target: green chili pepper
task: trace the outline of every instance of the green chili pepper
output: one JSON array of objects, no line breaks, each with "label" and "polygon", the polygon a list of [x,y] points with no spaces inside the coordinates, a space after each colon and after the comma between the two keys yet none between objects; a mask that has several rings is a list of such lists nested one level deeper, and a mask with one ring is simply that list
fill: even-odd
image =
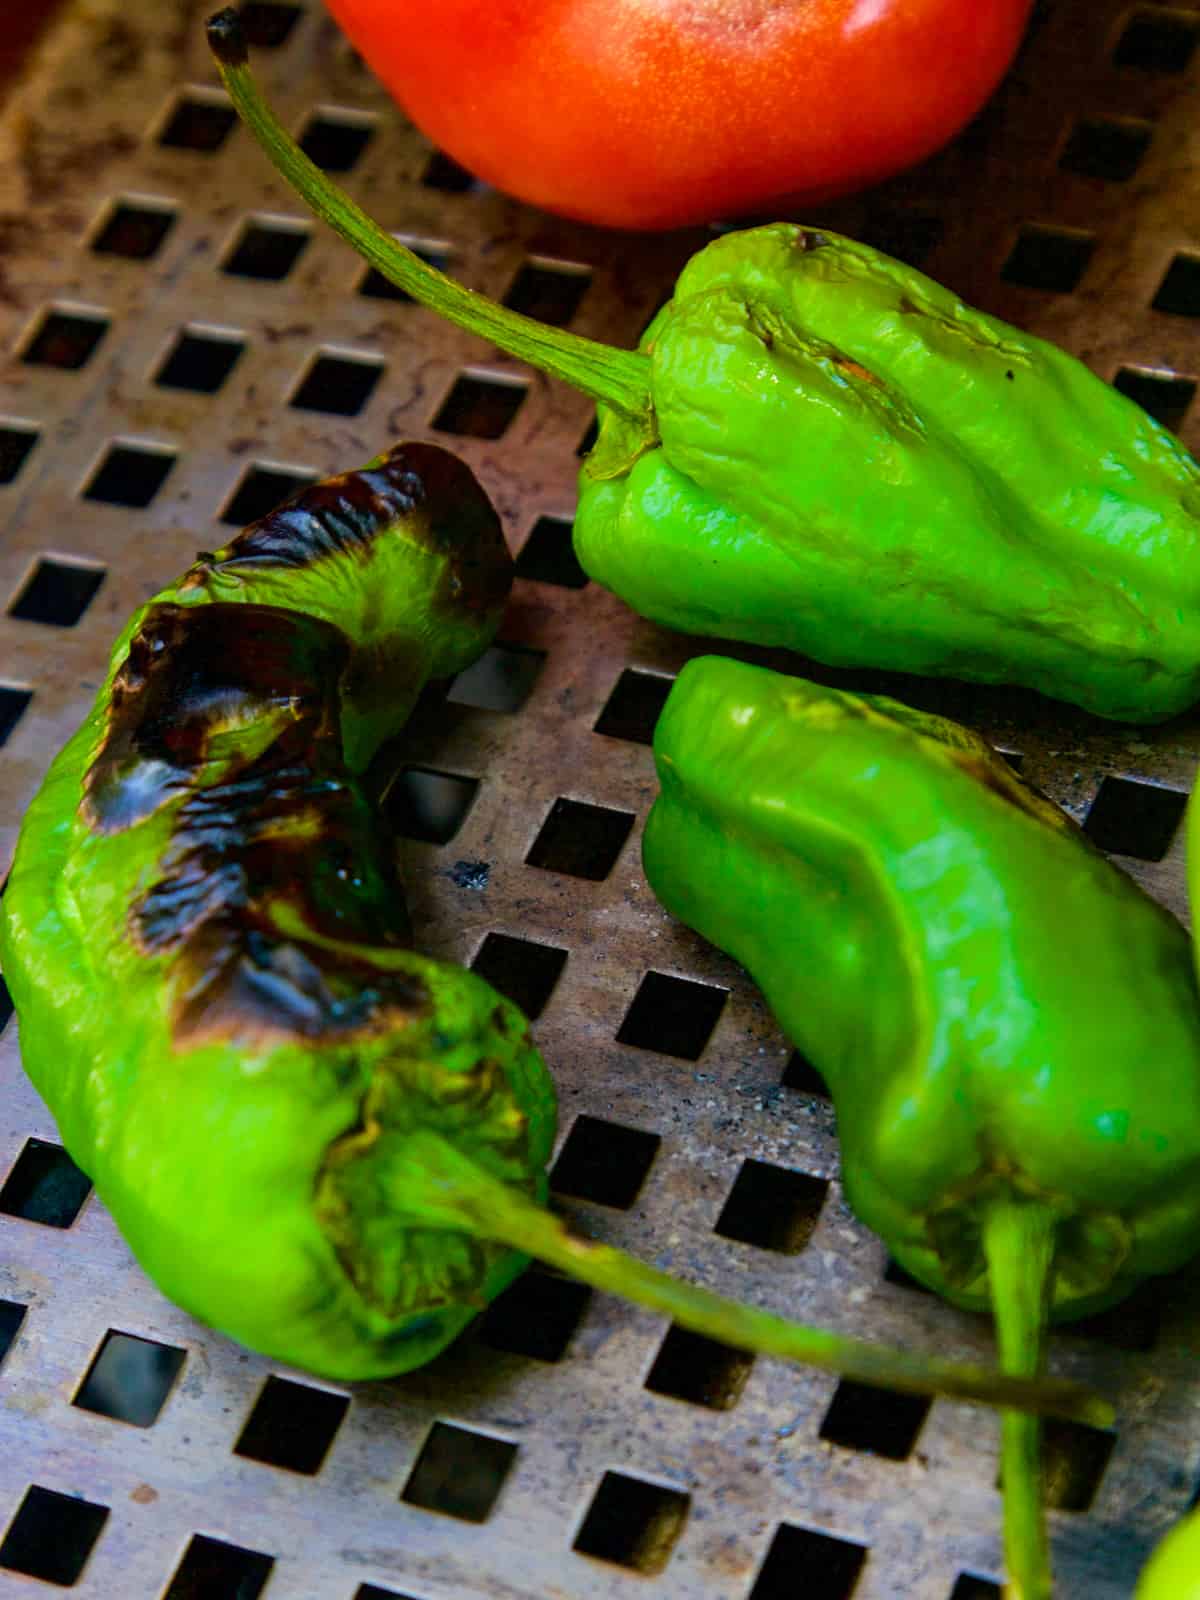
[{"label": "green chili pepper", "polygon": [[[1031,1375],[1041,1369],[1045,1320],[1082,1316],[1120,1299],[1142,1278],[1174,1269],[1200,1246],[1200,1002],[1187,936],[1176,920],[1088,844],[1073,824],[966,729],[881,698],[859,697],[714,656],[691,661],[678,676],[656,729],[654,747],[661,788],[647,821],[642,852],[648,882],[668,910],[742,963],[760,986],[785,1032],[827,1079],[836,1108],[846,1198],[910,1274],[963,1308],[994,1309],[1003,1368]],[[1006,1416],[1002,1444],[1008,1556],[1018,1594],[1040,1600],[1049,1590],[1034,1423]]]},{"label": "green chili pepper", "polygon": [[1156,1548],[1141,1574],[1133,1600],[1200,1600],[1200,1512],[1193,1511],[1176,1524]]},{"label": "green chili pepper", "polygon": [[674,628],[794,649],[831,665],[880,667],[1031,686],[1109,717],[1148,722],[1178,712],[1200,697],[1200,469],[1172,435],[1074,358],[977,310],[916,271],[839,235],[782,224],[726,235],[696,254],[635,351],[614,349],[531,321],[457,285],[385,234],[301,153],[252,88],[237,13],[225,10],[209,21],[209,37],[234,104],[275,164],[311,207],[385,275],[441,314],[591,395],[599,403],[599,438],[582,467],[574,543],[583,568],[644,615]]},{"label": "green chili pepper", "polygon": [[554,1088],[519,1011],[476,975],[414,951],[403,896],[375,805],[379,744],[398,730],[426,679],[462,669],[494,635],[513,572],[496,514],[466,465],[432,444],[403,444],[357,471],[307,489],[157,595],[122,632],[92,713],[54,763],[24,822],[0,917],[0,957],[19,1014],[22,1054],[76,1161],[90,1176],[141,1263],[165,1293],[203,1320],[273,1357],[343,1380],[407,1371],[438,1352],[535,1255],[595,1285],[631,1297],[725,1343],[843,1370],[866,1380],[1104,1418],[1111,1410],[1072,1385],[1029,1383],[851,1341],[713,1296],[606,1247],[574,1238],[542,1207],[555,1121]]}]

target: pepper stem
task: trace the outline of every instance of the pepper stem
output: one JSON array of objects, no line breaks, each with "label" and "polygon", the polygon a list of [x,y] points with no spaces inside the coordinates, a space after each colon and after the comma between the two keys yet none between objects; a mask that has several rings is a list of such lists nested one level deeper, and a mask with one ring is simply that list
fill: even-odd
[{"label": "pepper stem", "polygon": [[612,347],[546,325],[500,305],[452,280],[387,234],[302,152],[264,101],[249,70],[246,37],[237,11],[230,6],[209,18],[206,27],[208,41],[235,109],[276,169],[310,207],[378,271],[412,297],[459,326],[491,340],[504,351],[565,382],[641,424],[648,440],[653,434],[649,359],[639,352]]},{"label": "pepper stem", "polygon": [[522,1194],[499,1181],[435,1133],[419,1131],[406,1138],[404,1172],[389,1196],[399,1215],[411,1207],[425,1226],[442,1226],[501,1243],[559,1269],[577,1279],[668,1316],[684,1328],[730,1346],[826,1369],[870,1385],[999,1405],[1016,1406],[1104,1426],[1112,1420],[1111,1406],[1080,1386],[1064,1380],[1007,1376],[972,1366],[941,1361],[808,1327],[677,1279],[617,1249],[574,1236],[557,1217]]},{"label": "pepper stem", "polygon": [[[983,1247],[988,1267],[1002,1372],[1032,1380],[1037,1378],[1044,1364],[1047,1305],[1052,1284],[1056,1220],[1051,1210],[1042,1203],[1011,1198],[993,1202],[983,1222]],[[1009,1600],[1050,1600],[1053,1586],[1045,1516],[1041,1459],[1041,1428],[1038,1419],[1024,1411],[1004,1411],[1001,1423],[1001,1468],[1005,1555],[1009,1578],[1005,1593]]]}]

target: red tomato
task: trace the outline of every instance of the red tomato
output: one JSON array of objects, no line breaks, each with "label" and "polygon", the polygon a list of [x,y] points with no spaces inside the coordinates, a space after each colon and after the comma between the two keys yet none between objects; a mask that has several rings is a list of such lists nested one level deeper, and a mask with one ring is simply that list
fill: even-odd
[{"label": "red tomato", "polygon": [[947,141],[976,111],[1000,79],[1017,46],[1033,0],[326,0],[349,37],[421,130],[456,161],[492,185],[550,211],[583,220],[628,228],[661,228],[754,212],[775,201],[810,202],[859,188],[919,160]]}]

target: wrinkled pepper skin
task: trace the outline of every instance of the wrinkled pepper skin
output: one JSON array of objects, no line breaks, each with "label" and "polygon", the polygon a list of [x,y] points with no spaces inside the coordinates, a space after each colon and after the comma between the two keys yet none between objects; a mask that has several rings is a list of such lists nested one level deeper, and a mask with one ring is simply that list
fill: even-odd
[{"label": "wrinkled pepper skin", "polygon": [[761,988],[784,1031],[826,1077],[836,1107],[846,1198],[913,1276],[961,1306],[986,1310],[990,1299],[979,1222],[998,1195],[1039,1202],[1055,1221],[1051,1317],[1081,1316],[1121,1298],[1140,1278],[1173,1270],[1200,1248],[1200,1003],[1187,936],[1176,921],[1085,841],[1072,824],[968,731],[881,698],[858,697],[713,656],[692,661],[680,673],[655,732],[655,755],[661,786],[643,834],[646,880],[669,911],[741,962]]},{"label": "wrinkled pepper skin", "polygon": [[511,583],[511,562],[494,510],[467,467],[437,446],[405,443],[363,468],[305,490],[150,600],[123,631],[91,714],[54,763],[26,818],[3,904],[0,958],[18,1010],[23,1063],[56,1117],[67,1149],[92,1180],[142,1266],[172,1300],[248,1346],[311,1371],[348,1381],[418,1366],[450,1340],[525,1264],[518,1253],[409,1220],[387,1194],[410,1128],[439,1130],[495,1177],[540,1198],[555,1124],[553,1088],[519,1011],[474,974],[416,953],[386,837],[360,777],[381,741],[402,726],[424,681],[460,670],[492,639]]},{"label": "wrinkled pepper skin", "polygon": [[1109,718],[1146,722],[1179,712],[1200,697],[1200,468],[1167,430],[1066,353],[975,310],[919,272],[847,238],[786,223],[719,237],[693,257],[643,338],[657,438],[648,449],[619,410],[601,404],[598,443],[582,467],[574,546],[585,571],[642,614],[670,628],[790,648],[829,665],[874,667],[1030,686]]},{"label": "wrinkled pepper skin", "polygon": [[1193,1511],[1176,1524],[1156,1548],[1141,1574],[1133,1600],[1200,1600],[1200,1512]]}]

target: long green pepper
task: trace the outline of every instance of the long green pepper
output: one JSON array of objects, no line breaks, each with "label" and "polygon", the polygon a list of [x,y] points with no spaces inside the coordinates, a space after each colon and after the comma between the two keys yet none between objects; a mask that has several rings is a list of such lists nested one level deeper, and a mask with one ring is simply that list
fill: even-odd
[{"label": "long green pepper", "polygon": [[443,315],[596,399],[599,437],[582,467],[574,546],[585,570],[650,619],[683,630],[790,648],[832,665],[885,668],[1031,686],[1111,718],[1149,722],[1183,710],[1200,696],[1200,468],[1169,432],[1072,357],[966,305],[921,273],[833,232],[779,224],[720,237],[693,257],[635,351],[614,349],[519,316],[454,283],[384,233],[301,153],[253,88],[236,11],[212,17],[208,34],[233,103],[272,161],[310,206],[388,278]]},{"label": "long green pepper", "polygon": [[[850,695],[720,657],[693,659],[680,672],[655,731],[654,748],[661,789],[647,820],[642,847],[647,881],[669,911],[741,962],[760,986],[783,1029],[827,1080],[835,1104],[846,1198],[909,1273],[959,1306],[995,1312],[1003,1367],[1030,1376],[1041,1369],[1045,1321],[1083,1316],[1116,1302],[1144,1277],[1173,1270],[1200,1249],[1200,1000],[1187,933],[971,732],[882,698]],[[1043,1600],[1050,1591],[1033,1422],[1010,1414],[1002,1430],[1007,1544],[1015,1596]]]}]

